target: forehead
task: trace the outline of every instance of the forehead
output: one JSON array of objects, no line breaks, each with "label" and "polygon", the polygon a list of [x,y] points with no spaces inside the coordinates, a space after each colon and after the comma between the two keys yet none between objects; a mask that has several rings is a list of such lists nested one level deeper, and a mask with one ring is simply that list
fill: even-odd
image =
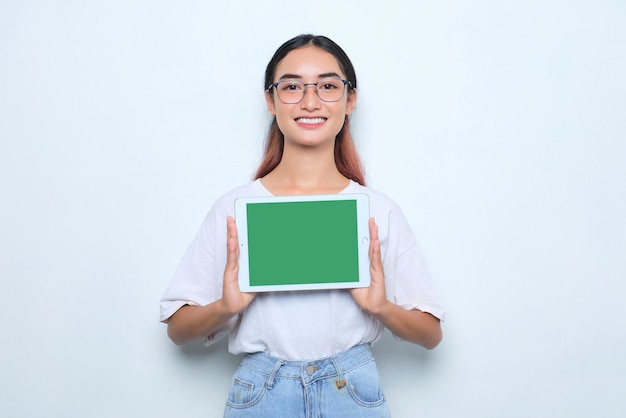
[{"label": "forehead", "polygon": [[284,74],[291,74],[298,75],[304,78],[315,78],[322,74],[335,73],[345,79],[345,76],[335,56],[328,52],[318,47],[310,45],[290,51],[277,65],[275,73],[275,79],[279,78]]}]

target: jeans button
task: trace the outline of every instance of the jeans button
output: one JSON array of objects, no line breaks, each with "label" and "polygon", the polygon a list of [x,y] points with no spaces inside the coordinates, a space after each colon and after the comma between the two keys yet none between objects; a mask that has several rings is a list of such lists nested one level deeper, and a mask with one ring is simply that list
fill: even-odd
[{"label": "jeans button", "polygon": [[319,369],[311,365],[310,365],[306,367],[306,373],[310,376],[317,370]]}]

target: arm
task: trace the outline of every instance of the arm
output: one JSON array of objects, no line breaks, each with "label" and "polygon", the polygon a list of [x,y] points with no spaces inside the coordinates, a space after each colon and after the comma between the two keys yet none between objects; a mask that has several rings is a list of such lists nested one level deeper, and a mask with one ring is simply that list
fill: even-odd
[{"label": "arm", "polygon": [[255,293],[243,293],[239,290],[238,279],[239,266],[238,262],[239,252],[239,245],[237,237],[237,231],[234,219],[230,215],[227,219],[227,258],[224,277],[222,298],[205,306],[195,306],[185,305],[170,317],[168,323],[168,335],[174,343],[179,344],[198,338],[203,338],[214,333],[236,315],[243,311],[254,299]]},{"label": "arm", "polygon": [[371,312],[373,316],[379,320],[396,335],[403,339],[420,345],[428,349],[434,349],[440,342],[442,338],[442,332],[439,319],[428,313],[417,310],[407,310],[391,302],[387,301],[386,306],[377,312]]},{"label": "arm", "polygon": [[362,309],[375,317],[387,328],[400,338],[420,345],[428,349],[434,349],[442,339],[442,333],[439,319],[428,313],[417,310],[407,310],[389,301],[386,297],[383,266],[380,251],[380,242],[378,236],[378,228],[372,217],[369,222],[370,234],[370,245],[369,250],[371,283],[368,288],[351,289],[352,296]]}]

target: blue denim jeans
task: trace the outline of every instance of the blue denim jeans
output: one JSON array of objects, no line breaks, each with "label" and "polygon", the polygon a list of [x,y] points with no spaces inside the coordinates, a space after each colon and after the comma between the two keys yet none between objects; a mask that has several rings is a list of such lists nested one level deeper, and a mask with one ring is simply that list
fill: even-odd
[{"label": "blue denim jeans", "polygon": [[224,415],[225,418],[251,417],[260,418],[324,418],[341,417],[384,418],[390,416],[381,387],[378,371],[368,345],[360,345],[329,358],[313,361],[286,361],[261,353],[249,354],[245,356],[233,377]]}]

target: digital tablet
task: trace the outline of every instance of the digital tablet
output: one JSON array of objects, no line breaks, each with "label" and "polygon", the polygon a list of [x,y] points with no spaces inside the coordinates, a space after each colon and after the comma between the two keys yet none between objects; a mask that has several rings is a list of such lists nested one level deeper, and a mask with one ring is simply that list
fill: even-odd
[{"label": "digital tablet", "polygon": [[239,267],[239,285],[242,292],[254,292],[356,288],[369,286],[370,280],[368,251],[369,247],[369,197],[365,194],[334,194],[328,195],[285,196],[240,198],[235,201],[235,214],[240,248]]}]

